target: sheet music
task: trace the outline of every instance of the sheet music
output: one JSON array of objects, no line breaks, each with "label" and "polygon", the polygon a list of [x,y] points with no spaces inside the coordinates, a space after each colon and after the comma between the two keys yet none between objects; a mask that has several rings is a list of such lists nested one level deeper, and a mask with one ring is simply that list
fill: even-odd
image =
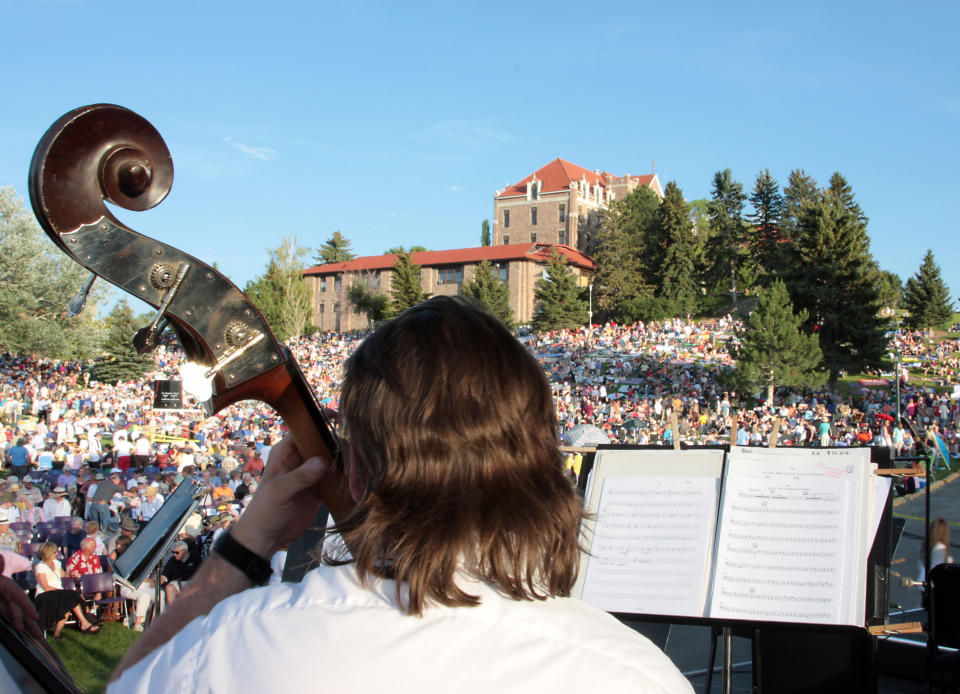
[{"label": "sheet music", "polygon": [[705,607],[711,562],[722,461],[722,453],[711,451],[686,451],[682,458],[678,452],[631,450],[598,453],[587,509],[597,515],[588,532],[589,562],[584,556],[578,586],[583,600],[608,611],[688,616],[701,616]]},{"label": "sheet music", "polygon": [[871,525],[873,487],[868,485],[872,471],[868,448],[787,450],[781,449],[734,448],[730,455],[724,484],[713,589],[708,613],[709,617],[832,624],[863,625],[866,576],[867,531]]}]

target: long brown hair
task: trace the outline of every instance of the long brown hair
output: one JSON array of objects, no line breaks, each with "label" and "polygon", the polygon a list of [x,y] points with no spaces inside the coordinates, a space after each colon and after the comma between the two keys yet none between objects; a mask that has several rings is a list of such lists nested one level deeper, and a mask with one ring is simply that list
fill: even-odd
[{"label": "long brown hair", "polygon": [[513,599],[536,599],[569,594],[578,570],[578,529],[582,513],[579,499],[564,474],[550,390],[541,366],[498,320],[460,297],[435,297],[383,325],[364,342],[348,360],[341,398],[349,463],[366,490],[354,513],[340,526],[362,581],[370,574],[397,579],[398,601],[404,583],[410,592],[404,609],[418,615],[429,602],[459,607],[479,604],[478,597],[462,591],[454,577],[461,568],[495,584]]}]

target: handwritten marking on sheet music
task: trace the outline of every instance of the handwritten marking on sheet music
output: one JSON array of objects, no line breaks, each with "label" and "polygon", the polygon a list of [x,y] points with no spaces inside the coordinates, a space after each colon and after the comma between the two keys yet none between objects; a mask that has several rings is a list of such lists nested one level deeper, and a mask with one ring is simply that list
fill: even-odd
[{"label": "handwritten marking on sheet music", "polygon": [[710,614],[715,617],[743,617],[839,623],[839,595],[846,579],[841,568],[850,509],[847,490],[851,475],[843,456],[828,456],[804,467],[786,458],[772,461],[767,453],[743,455],[728,464],[722,525],[719,533],[714,585]]}]

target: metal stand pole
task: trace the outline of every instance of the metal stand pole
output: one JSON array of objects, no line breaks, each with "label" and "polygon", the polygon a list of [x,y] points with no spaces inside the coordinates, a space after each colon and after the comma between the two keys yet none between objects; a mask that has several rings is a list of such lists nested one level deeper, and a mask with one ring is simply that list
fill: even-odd
[{"label": "metal stand pole", "polygon": [[733,669],[732,658],[732,629],[729,627],[723,627],[722,631],[723,647],[722,678],[721,690],[723,694],[730,694],[732,691],[732,673]]}]

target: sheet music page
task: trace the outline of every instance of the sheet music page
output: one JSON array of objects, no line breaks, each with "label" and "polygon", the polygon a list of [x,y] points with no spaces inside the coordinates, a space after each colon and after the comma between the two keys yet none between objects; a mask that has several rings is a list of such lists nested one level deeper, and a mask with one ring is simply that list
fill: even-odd
[{"label": "sheet music page", "polygon": [[866,557],[870,543],[866,536],[871,523],[873,487],[869,482],[873,470],[867,448],[773,449],[735,447],[730,453],[722,498],[715,573],[708,617],[831,624],[863,625],[866,576]]},{"label": "sheet music page", "polygon": [[622,450],[601,452],[596,460],[587,510],[597,516],[585,534],[590,556],[582,556],[577,594],[585,601],[607,611],[665,615],[702,616],[707,597],[723,457],[722,451],[665,451]]}]

